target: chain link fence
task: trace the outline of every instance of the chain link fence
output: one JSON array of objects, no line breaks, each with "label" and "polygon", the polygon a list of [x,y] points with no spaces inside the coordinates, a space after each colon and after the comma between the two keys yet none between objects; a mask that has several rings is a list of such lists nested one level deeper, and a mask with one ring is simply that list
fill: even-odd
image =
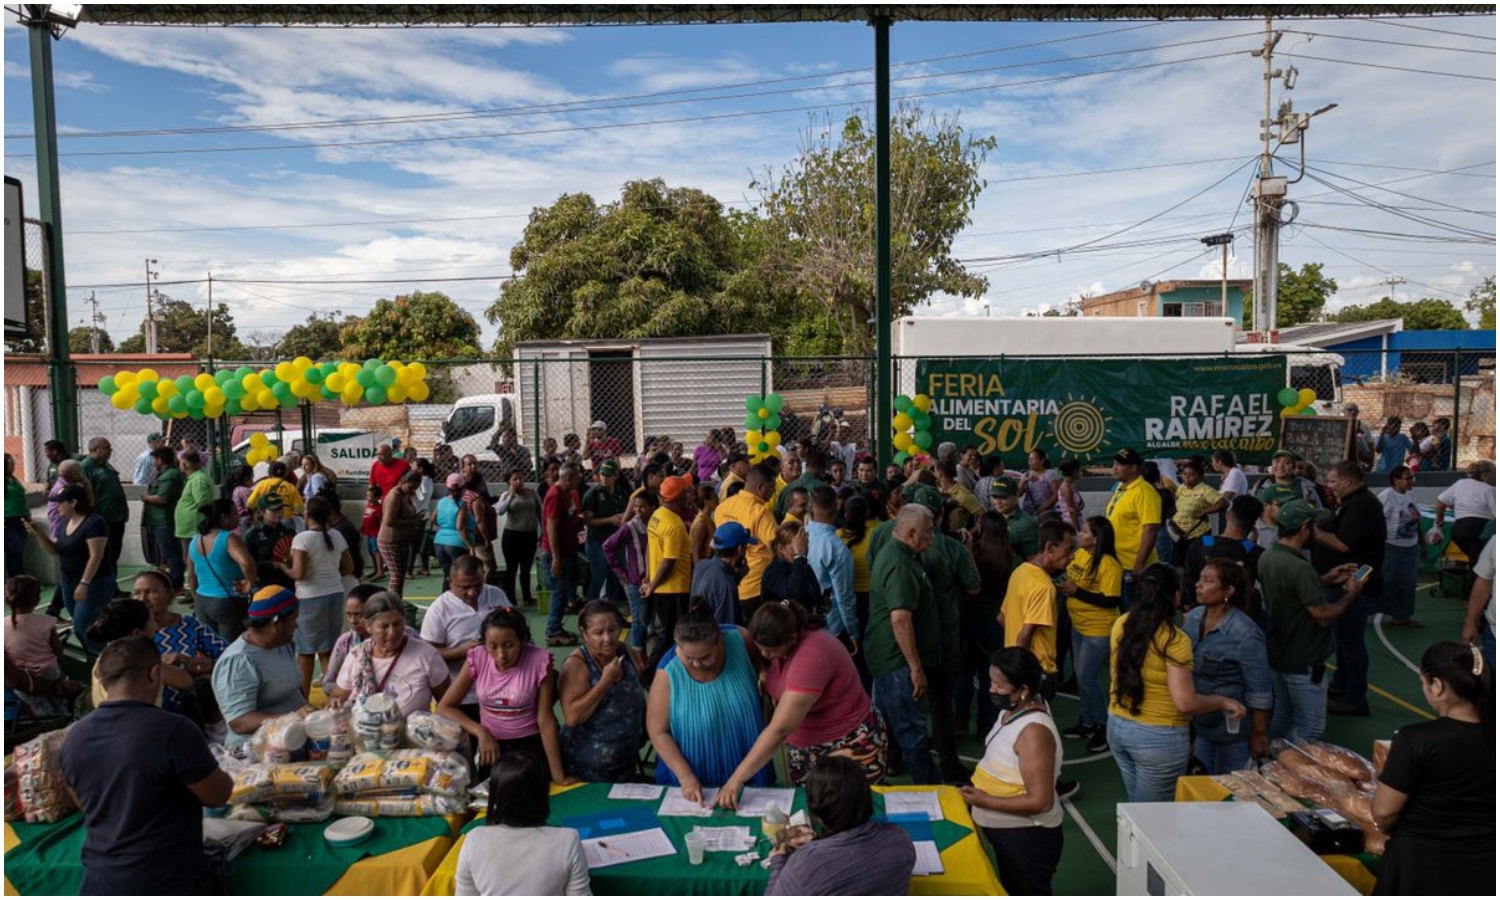
[{"label": "chain link fence", "polygon": [[1472,461],[1496,459],[1495,349],[1449,349],[1372,351],[1340,351],[1345,361],[1341,371],[1343,400],[1358,405],[1360,418],[1375,434],[1391,418],[1399,418],[1401,429],[1409,435],[1416,426],[1419,433],[1431,430],[1440,419],[1448,421],[1453,449],[1451,467],[1460,469]]}]

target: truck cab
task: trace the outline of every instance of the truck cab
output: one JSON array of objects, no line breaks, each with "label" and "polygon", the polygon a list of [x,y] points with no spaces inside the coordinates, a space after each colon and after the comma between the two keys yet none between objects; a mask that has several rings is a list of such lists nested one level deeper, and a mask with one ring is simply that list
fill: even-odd
[{"label": "truck cab", "polygon": [[1298,390],[1309,387],[1318,397],[1312,406],[1319,416],[1343,416],[1342,377],[1343,356],[1319,348],[1295,344],[1246,343],[1235,346],[1236,353],[1283,353],[1287,359],[1287,386]]},{"label": "truck cab", "polygon": [[518,407],[516,394],[480,394],[461,398],[455,403],[443,425],[439,440],[460,458],[470,453],[481,461],[498,462],[496,449],[502,428],[508,426],[520,429],[516,413]]}]

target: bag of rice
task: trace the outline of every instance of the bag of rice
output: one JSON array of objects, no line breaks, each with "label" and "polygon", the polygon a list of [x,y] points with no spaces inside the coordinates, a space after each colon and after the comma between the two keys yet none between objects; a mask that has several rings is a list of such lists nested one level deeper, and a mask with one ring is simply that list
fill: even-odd
[{"label": "bag of rice", "polygon": [[407,739],[411,747],[430,751],[447,752],[457,751],[464,736],[464,731],[456,722],[435,714],[426,712],[415,712],[408,718],[406,726]]},{"label": "bag of rice", "polygon": [[61,768],[60,753],[68,728],[43,734],[15,749],[12,763],[17,779],[17,805],[21,817],[31,823],[55,823],[78,809],[71,793],[67,790]]}]

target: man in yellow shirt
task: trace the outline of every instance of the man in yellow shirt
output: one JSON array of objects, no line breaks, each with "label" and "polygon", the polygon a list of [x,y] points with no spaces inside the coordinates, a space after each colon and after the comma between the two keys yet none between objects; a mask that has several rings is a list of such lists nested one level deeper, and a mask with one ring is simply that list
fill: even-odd
[{"label": "man in yellow shirt", "polygon": [[1107,505],[1105,514],[1114,528],[1117,556],[1126,573],[1122,608],[1128,611],[1136,596],[1134,576],[1139,576],[1147,566],[1156,561],[1155,547],[1157,535],[1162,525],[1161,497],[1154,486],[1147,483],[1139,473],[1144,460],[1136,450],[1127,448],[1118,452],[1114,458],[1113,471],[1118,483]]},{"label": "man in yellow shirt", "polygon": [[1012,571],[998,618],[1004,629],[1004,645],[1022,647],[1031,651],[1040,662],[1044,675],[1044,695],[1049,697],[1056,689],[1058,679],[1057,662],[1057,633],[1058,589],[1052,579],[1065,571],[1076,550],[1076,529],[1059,519],[1049,519],[1039,525],[1039,551]]},{"label": "man in yellow shirt", "polygon": [[287,479],[287,468],[285,463],[280,460],[270,463],[267,477],[256,482],[247,500],[247,508],[256,510],[261,499],[271,492],[277,493],[281,498],[285,514],[289,516],[301,516],[304,501],[293,483]]},{"label": "man in yellow shirt", "polygon": [[671,476],[661,482],[659,493],[662,504],[651,517],[647,525],[648,553],[647,578],[641,589],[642,600],[651,599],[661,626],[657,647],[653,649],[652,658],[657,660],[674,641],[673,633],[677,619],[687,611],[691,587],[692,557],[687,530],[682,519],[690,484],[686,478]]},{"label": "man in yellow shirt", "polygon": [[775,473],[774,484],[770,498],[767,502],[768,508],[774,510],[781,494],[792,481],[799,479],[802,473],[802,463],[800,457],[794,452],[788,454],[784,461],[780,462],[779,471]]},{"label": "man in yellow shirt", "polygon": [[956,502],[958,508],[949,514],[949,525],[954,532],[965,531],[977,524],[985,509],[978,499],[958,481],[958,466],[952,459],[938,460],[934,468],[940,491],[949,498]]},{"label": "man in yellow shirt", "polygon": [[771,547],[776,533],[776,524],[768,509],[775,477],[768,467],[761,465],[752,468],[746,476],[745,487],[734,496],[722,501],[715,510],[714,523],[716,527],[735,521],[760,543],[746,547],[747,572],[738,585],[743,621],[748,621],[760,604],[762,576],[774,557]]},{"label": "man in yellow shirt", "polygon": [[743,453],[735,452],[728,456],[725,476],[719,487],[719,498],[721,502],[728,496],[728,491],[734,484],[743,483],[750,468],[749,457]]}]

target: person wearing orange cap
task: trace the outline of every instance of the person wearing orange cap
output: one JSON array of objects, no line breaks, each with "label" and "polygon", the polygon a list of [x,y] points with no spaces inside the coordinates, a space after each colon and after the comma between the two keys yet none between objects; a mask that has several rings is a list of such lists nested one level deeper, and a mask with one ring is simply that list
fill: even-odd
[{"label": "person wearing orange cap", "polygon": [[661,627],[657,645],[653,650],[652,659],[658,659],[670,644],[677,619],[686,611],[691,589],[692,557],[687,529],[682,518],[691,481],[680,476],[671,476],[662,480],[659,491],[661,505],[652,516],[647,525],[648,565],[640,596],[654,606]]}]

